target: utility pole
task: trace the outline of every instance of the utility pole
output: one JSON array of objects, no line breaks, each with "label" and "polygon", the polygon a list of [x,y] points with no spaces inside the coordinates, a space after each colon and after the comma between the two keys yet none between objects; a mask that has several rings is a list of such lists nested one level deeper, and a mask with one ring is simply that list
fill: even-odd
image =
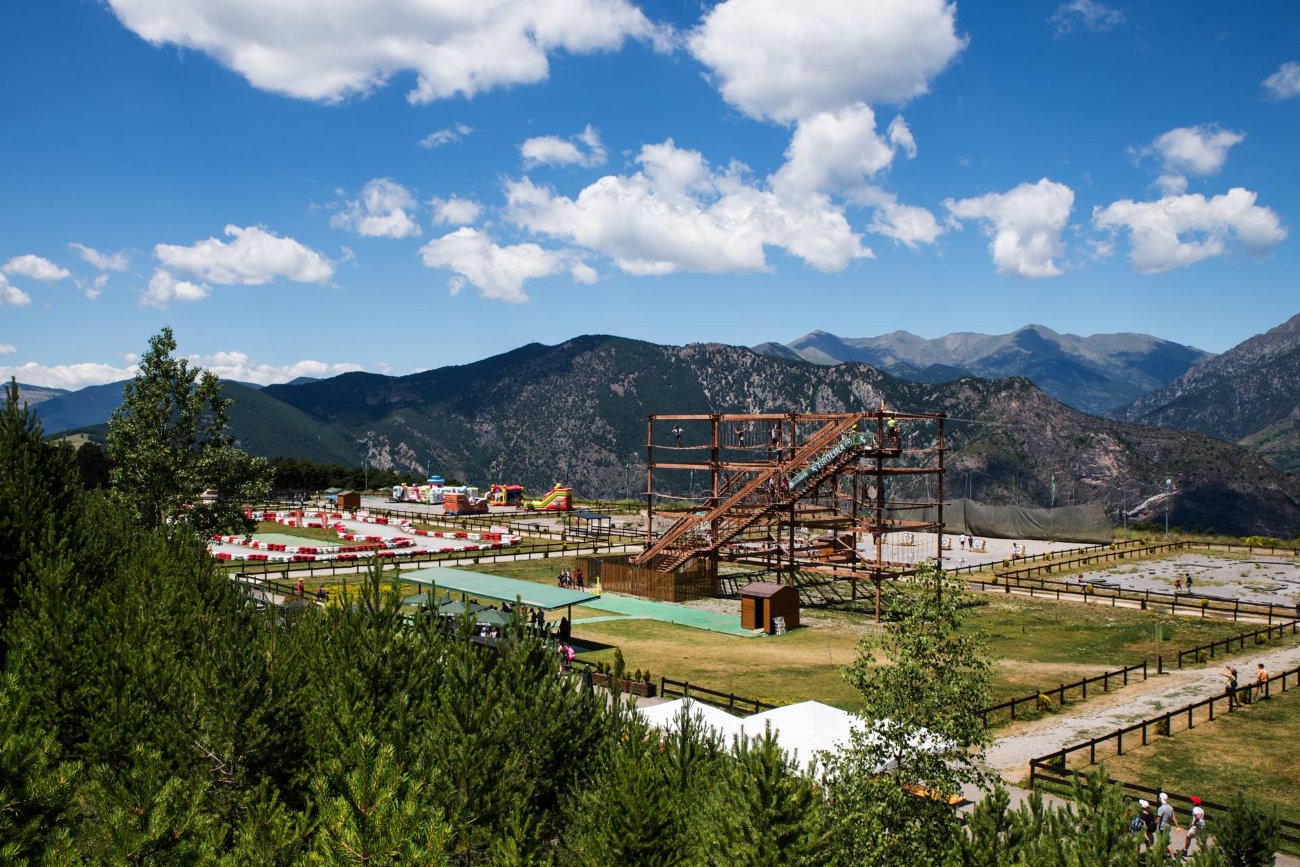
[{"label": "utility pole", "polygon": [[1165,503],[1165,541],[1168,541],[1169,527],[1169,519],[1172,479],[1167,477],[1165,480],[1165,490],[1166,494]]}]

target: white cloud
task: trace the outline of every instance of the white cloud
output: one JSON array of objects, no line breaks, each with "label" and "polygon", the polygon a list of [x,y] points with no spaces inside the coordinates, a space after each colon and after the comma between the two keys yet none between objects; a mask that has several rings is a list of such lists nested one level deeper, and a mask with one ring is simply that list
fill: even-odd
[{"label": "white cloud", "polygon": [[[269,283],[279,277],[306,283],[327,283],[334,271],[334,264],[327,258],[291,238],[277,235],[257,226],[242,228],[227,224],[223,233],[233,239],[228,243],[214,237],[188,246],[157,244],[153,253],[166,269],[217,284],[259,285]],[[193,290],[187,288],[186,293],[193,297]]]},{"label": "white cloud", "polygon": [[1217,174],[1226,162],[1229,149],[1245,139],[1244,133],[1222,129],[1211,125],[1202,125],[1173,129],[1158,136],[1142,153],[1156,156],[1161,161],[1162,173],[1156,183],[1166,195],[1177,195],[1186,191],[1189,174],[1205,176]]},{"label": "white cloud", "polygon": [[434,131],[418,142],[419,146],[428,149],[434,149],[457,141],[473,132],[473,128],[463,123],[457,123],[450,127]]},{"label": "white cloud", "polygon": [[302,376],[324,378],[363,369],[360,365],[352,363],[328,363],[315,360],[303,360],[281,365],[276,365],[255,361],[243,352],[235,351],[220,351],[210,355],[192,355],[188,357],[198,365],[224,379],[268,385],[274,383],[290,381]]},{"label": "white cloud", "polygon": [[5,355],[17,353],[17,348],[11,343],[0,343],[0,355]]},{"label": "white cloud", "polygon": [[1068,186],[1043,178],[1035,184],[1023,183],[1005,193],[991,193],[983,196],[958,200],[948,199],[943,203],[955,220],[980,220],[986,233],[993,238],[988,248],[999,275],[1032,278],[1056,276],[1062,273],[1054,260],[1066,250],[1061,235],[1067,223],[1074,202],[1074,193]]},{"label": "white cloud", "polygon": [[712,8],[688,40],[691,53],[710,69],[723,98],[752,117],[791,121],[824,111],[834,111],[862,102],[901,102],[927,92],[930,83],[964,47],[967,40],[956,33],[955,5],[944,0],[804,0],[796,5],[786,0],[725,0]]},{"label": "white cloud", "polygon": [[3,267],[3,273],[10,275],[17,275],[45,282],[56,282],[67,278],[71,276],[69,271],[47,259],[33,254],[27,254],[11,258]]},{"label": "white cloud", "polygon": [[546,250],[533,242],[499,247],[487,233],[468,227],[463,227],[429,242],[420,250],[424,265],[433,268],[447,268],[456,273],[450,284],[454,295],[468,282],[476,287],[485,298],[520,303],[529,300],[522,287],[527,280],[551,276],[572,269],[574,280],[588,284],[595,273],[588,267],[582,267],[571,251]]},{"label": "white cloud", "polygon": [[109,274],[105,273],[99,273],[92,280],[87,281],[74,277],[74,280],[77,286],[88,300],[96,300],[102,293],[109,280]]},{"label": "white cloud", "polygon": [[821,271],[842,271],[852,260],[871,256],[838,207],[821,194],[785,195],[747,183],[741,165],[715,172],[697,151],[677,148],[672,140],[642,147],[637,159],[642,169],[631,175],[601,177],[571,200],[525,178],[507,183],[507,218],[530,231],[555,237],[611,258],[620,270],[633,275],[653,275],[684,271],[700,273],[741,273],[766,269],[765,246],[778,247]]},{"label": "white cloud", "polygon": [[136,366],[118,367],[101,363],[89,362],[55,365],[45,365],[29,362],[21,365],[0,366],[0,379],[7,381],[12,378],[28,385],[76,390],[93,385],[100,385],[133,377],[137,370]]},{"label": "white cloud", "polygon": [[[875,114],[868,105],[860,104],[835,112],[823,112],[799,121],[785,154],[786,162],[772,178],[773,189],[790,194],[816,192],[833,193],[861,185],[865,179],[885,169],[892,163],[896,147],[880,137],[875,130]],[[904,124],[892,133],[899,140],[911,140]]]},{"label": "white cloud", "polygon": [[945,230],[931,211],[923,207],[900,204],[894,201],[882,203],[874,212],[872,222],[868,227],[868,231],[885,236],[912,249],[922,244],[933,244]]},{"label": "white cloud", "polygon": [[67,246],[98,271],[125,271],[129,265],[128,257],[125,251],[107,254],[81,243],[73,242]]},{"label": "white cloud", "polygon": [[1275,212],[1256,204],[1256,193],[1242,188],[1231,188],[1228,193],[1208,199],[1201,194],[1169,196],[1150,202],[1118,201],[1093,211],[1093,225],[1100,229],[1114,231],[1127,228],[1131,241],[1130,262],[1140,273],[1155,273],[1186,266],[1225,253],[1234,237],[1249,250],[1261,252],[1279,243],[1287,234]]},{"label": "white cloud", "polygon": [[471,225],[477,221],[482,211],[482,206],[473,200],[463,199],[453,196],[447,199],[435,198],[429,202],[433,212],[433,223],[440,225]]},{"label": "white cloud", "polygon": [[388,178],[376,178],[368,182],[362,189],[359,198],[345,202],[342,210],[331,217],[330,223],[333,227],[351,231],[366,237],[401,238],[420,234],[420,229],[412,215],[418,208],[415,198],[404,186]]},{"label": "white cloud", "polygon": [[9,306],[22,307],[30,305],[31,299],[27,293],[10,283],[4,275],[0,272],[0,306]]},{"label": "white cloud", "polygon": [[1285,63],[1274,73],[1266,78],[1263,84],[1275,98],[1284,99],[1300,96],[1300,63],[1292,61]]},{"label": "white cloud", "polygon": [[575,165],[585,167],[592,167],[604,164],[607,158],[607,153],[596,130],[589,123],[584,130],[571,139],[565,139],[555,136],[543,136],[526,139],[519,147],[525,166],[529,168],[539,165]]},{"label": "white cloud", "polygon": [[211,290],[208,286],[183,280],[177,280],[169,271],[157,268],[140,300],[141,306],[164,308],[173,302],[191,302],[203,300],[209,295]]},{"label": "white cloud", "polygon": [[1048,21],[1055,26],[1058,35],[1064,35],[1080,29],[1084,29],[1095,32],[1104,32],[1112,29],[1125,21],[1125,13],[1119,9],[1108,6],[1095,0],[1072,0],[1060,5]]},{"label": "white cloud", "polygon": [[911,131],[903,117],[899,115],[894,117],[888,128],[888,137],[891,144],[903,151],[908,159],[914,159],[918,152],[915,140]]},{"label": "white cloud", "polygon": [[548,53],[581,54],[618,49],[628,37],[663,43],[665,36],[628,0],[441,0],[434,2],[359,3],[354,0],[235,0],[107,0],[122,24],[155,46],[172,44],[201,51],[242,75],[255,87],[291,96],[327,102],[372,91],[403,72],[415,72],[416,82],[407,99],[416,105],[457,95],[469,96],[499,86],[543,81],[549,73]]},{"label": "white cloud", "polygon": [[[363,369],[360,365],[349,363],[328,363],[312,360],[303,360],[280,365],[258,362],[243,353],[235,351],[222,351],[209,355],[188,355],[189,359],[198,365],[217,374],[220,378],[265,385],[292,380],[300,376],[326,377]],[[116,382],[133,377],[138,371],[135,356],[128,354],[122,358],[128,362],[124,367],[95,362],[86,362],[56,365],[44,365],[32,362],[14,366],[0,366],[0,377],[7,381],[11,376],[26,384],[75,390],[89,386]]]}]

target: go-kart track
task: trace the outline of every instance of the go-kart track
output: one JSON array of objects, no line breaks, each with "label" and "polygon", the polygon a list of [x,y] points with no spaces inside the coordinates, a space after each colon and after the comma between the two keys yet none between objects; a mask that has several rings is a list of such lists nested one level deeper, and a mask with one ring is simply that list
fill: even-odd
[{"label": "go-kart track", "polygon": [[333,530],[339,537],[339,544],[332,544],[285,534],[260,533],[249,536],[233,535],[215,535],[209,539],[208,549],[219,561],[239,560],[261,562],[318,562],[363,560],[374,557],[397,558],[436,553],[500,549],[518,545],[522,538],[501,527],[501,532],[434,531],[415,528],[409,520],[375,516],[363,510],[358,512],[248,512],[249,518],[255,521],[272,522],[286,526]]}]

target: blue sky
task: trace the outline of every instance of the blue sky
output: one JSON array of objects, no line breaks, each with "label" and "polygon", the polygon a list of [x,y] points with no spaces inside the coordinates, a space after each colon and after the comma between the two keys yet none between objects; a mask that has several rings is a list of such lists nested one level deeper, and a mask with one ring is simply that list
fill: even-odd
[{"label": "blue sky", "polygon": [[1290,2],[944,3],[937,0],[662,0],[395,0],[365,12],[348,0],[53,0],[3,5],[0,108],[0,372],[30,383],[75,387],[122,378],[151,333],[172,324],[184,352],[224,375],[260,383],[358,368],[402,373],[470,361],[532,341],[555,343],[582,333],[610,333],[667,343],[787,341],[816,328],[858,337],[905,329],[929,338],[953,331],[1005,332],[1031,322],[1078,334],[1138,330],[1219,352],[1296,314],[1300,175],[1293,167],[1300,130],[1300,6]]}]

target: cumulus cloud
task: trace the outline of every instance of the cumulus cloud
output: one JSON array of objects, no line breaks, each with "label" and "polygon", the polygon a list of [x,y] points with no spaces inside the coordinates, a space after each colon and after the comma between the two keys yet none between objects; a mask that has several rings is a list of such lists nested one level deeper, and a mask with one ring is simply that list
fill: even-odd
[{"label": "cumulus cloud", "polygon": [[432,268],[447,268],[455,273],[450,284],[453,294],[458,293],[467,282],[476,287],[485,298],[516,303],[528,301],[522,287],[525,281],[571,271],[576,282],[592,283],[596,273],[588,266],[583,266],[571,251],[547,250],[534,243],[501,246],[495,243],[489,234],[469,227],[462,228],[428,242],[420,251],[424,264]]},{"label": "cumulus cloud", "polygon": [[[255,361],[240,351],[220,351],[210,355],[188,355],[191,361],[225,379],[256,383],[264,385],[289,381],[300,376],[325,377],[362,369],[360,365],[349,363],[329,363],[312,360],[304,360],[278,365]],[[0,375],[7,381],[11,376],[26,384],[75,390],[89,386],[116,382],[133,377],[138,371],[134,356],[123,356],[128,364],[121,366],[95,362],[85,362],[57,365],[44,365],[32,362],[14,366],[0,366]]]},{"label": "cumulus cloud", "polygon": [[101,273],[88,281],[74,277],[74,281],[85,297],[89,300],[96,300],[102,293],[109,280],[109,275],[106,273]]},{"label": "cumulus cloud", "polygon": [[11,343],[0,343],[0,355],[5,355],[17,353],[17,348]]},{"label": "cumulus cloud", "polygon": [[891,145],[902,150],[908,159],[914,159],[918,152],[915,140],[911,131],[902,116],[898,114],[891,122],[888,128],[888,137]]},{"label": "cumulus cloud", "polygon": [[[786,162],[775,174],[772,181],[774,189],[791,194],[814,192],[835,193],[856,187],[891,164],[898,144],[888,143],[876,132],[874,111],[868,106],[860,103],[836,112],[822,112],[799,121],[785,154]],[[897,127],[891,126],[891,138],[899,142],[911,141],[911,136],[904,123]]]},{"label": "cumulus cloud", "polygon": [[880,204],[873,213],[873,219],[868,228],[869,232],[887,237],[912,249],[924,244],[933,244],[945,230],[930,210],[922,207],[902,204],[891,200]]},{"label": "cumulus cloud", "polygon": [[85,261],[97,270],[102,271],[125,271],[129,265],[128,257],[125,251],[121,251],[114,253],[103,253],[96,249],[80,243],[73,242],[67,245]]},{"label": "cumulus cloud", "polygon": [[947,199],[944,204],[954,220],[978,220],[991,238],[989,250],[999,275],[1032,278],[1058,276],[1061,272],[1054,259],[1064,253],[1065,246],[1061,236],[1073,207],[1074,193],[1068,186],[1044,178],[1034,184],[1023,183],[1009,191],[959,200]]},{"label": "cumulus cloud", "polygon": [[499,86],[543,81],[549,73],[548,55],[557,52],[576,54],[615,50],[629,37],[664,44],[666,36],[627,0],[449,0],[384,4],[381,8],[351,0],[186,0],[107,0],[122,24],[155,46],[174,45],[201,51],[245,77],[255,87],[300,98],[329,102],[372,91],[402,72],[414,72],[417,81],[407,98],[416,105],[457,95],[468,96]]},{"label": "cumulus cloud", "polygon": [[9,306],[22,307],[30,305],[31,299],[29,295],[17,287],[12,285],[4,275],[0,272],[0,306]]},{"label": "cumulus cloud", "polygon": [[1108,6],[1095,0],[1072,0],[1060,5],[1047,21],[1056,27],[1057,35],[1064,35],[1081,29],[1096,32],[1106,32],[1125,22],[1125,14],[1119,9]]},{"label": "cumulus cloud", "polygon": [[1148,202],[1121,200],[1094,210],[1092,223],[1099,229],[1112,231],[1127,230],[1131,241],[1130,260],[1135,270],[1144,273],[1155,273],[1186,266],[1225,253],[1234,239],[1251,251],[1263,252],[1283,240],[1287,233],[1275,211],[1256,204],[1256,193],[1242,188],[1231,188],[1228,193],[1208,199],[1202,195],[1175,195]]},{"label": "cumulus cloud", "polygon": [[1150,145],[1140,151],[1144,155],[1153,155],[1160,161],[1162,173],[1156,182],[1164,193],[1171,195],[1181,194],[1187,189],[1188,175],[1207,176],[1217,174],[1226,162],[1229,149],[1245,139],[1244,133],[1222,129],[1211,125],[1200,125],[1193,127],[1176,128],[1158,136]]},{"label": "cumulus cloud", "polygon": [[700,273],[742,273],[766,269],[765,247],[780,248],[820,271],[842,271],[852,260],[871,256],[838,207],[818,192],[789,197],[748,182],[740,165],[715,172],[697,151],[681,149],[670,139],[660,144],[644,145],[636,159],[641,168],[633,174],[603,176],[570,199],[525,178],[507,183],[507,218],[529,231],[554,237],[611,258],[621,271],[635,275],[653,275],[684,271]]},{"label": "cumulus cloud", "polygon": [[944,0],[806,0],[794,6],[787,0],[725,0],[712,8],[689,38],[689,49],[709,70],[724,99],[752,117],[792,121],[824,111],[835,111],[860,102],[902,102],[927,92],[930,83],[964,47],[967,40],[956,32],[955,5]]},{"label": "cumulus cloud", "polygon": [[585,167],[592,167],[604,164],[607,158],[607,153],[596,130],[589,123],[583,131],[570,139],[566,139],[555,136],[545,136],[529,138],[520,145],[520,151],[526,168],[540,165],[575,165]]},{"label": "cumulus cloud", "polygon": [[14,257],[7,261],[3,267],[3,272],[8,275],[17,275],[44,282],[56,282],[70,277],[70,272],[64,268],[43,257],[31,254],[27,254]]},{"label": "cumulus cloud", "polygon": [[418,142],[419,146],[428,149],[434,149],[455,142],[474,131],[472,127],[462,123],[457,123],[450,127],[434,131]]},{"label": "cumulus cloud", "polygon": [[1300,63],[1292,61],[1285,63],[1275,72],[1264,80],[1263,85],[1275,98],[1282,99],[1293,98],[1300,95]]},{"label": "cumulus cloud", "polygon": [[298,282],[311,283],[326,283],[334,273],[334,265],[329,259],[289,237],[280,236],[259,226],[241,227],[227,224],[223,233],[232,239],[229,243],[213,237],[188,246],[161,244],[155,245],[154,254],[165,269],[212,283],[227,285],[262,285],[282,277]]},{"label": "cumulus cloud", "polygon": [[477,202],[453,196],[445,199],[435,197],[429,203],[433,213],[433,223],[440,225],[470,225],[476,222],[481,214],[482,208]]},{"label": "cumulus cloud", "polygon": [[362,189],[359,198],[345,202],[342,210],[332,216],[329,222],[333,227],[351,231],[366,237],[401,238],[420,234],[420,229],[412,215],[418,208],[415,198],[404,186],[388,178],[377,178],[368,182]]},{"label": "cumulus cloud", "polygon": [[164,308],[175,302],[191,302],[203,300],[209,295],[211,290],[208,286],[188,281],[176,279],[171,273],[163,269],[156,269],[140,301],[141,306]]},{"label": "cumulus cloud", "polygon": [[356,363],[328,363],[309,359],[278,365],[255,361],[245,353],[237,351],[220,351],[210,355],[190,355],[189,359],[223,379],[255,383],[263,385],[290,381],[302,376],[324,378],[364,369]]}]

